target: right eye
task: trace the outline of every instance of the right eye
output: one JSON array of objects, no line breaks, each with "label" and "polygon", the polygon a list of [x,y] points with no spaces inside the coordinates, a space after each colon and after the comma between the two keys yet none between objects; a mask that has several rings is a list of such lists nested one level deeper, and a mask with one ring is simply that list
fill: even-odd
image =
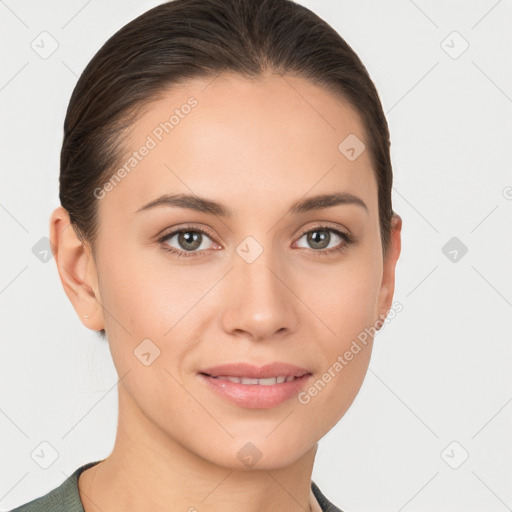
[{"label": "right eye", "polygon": [[[167,233],[161,237],[158,241],[162,244],[162,248],[167,251],[179,255],[177,256],[193,257],[201,255],[205,255],[205,251],[209,248],[215,248],[213,247],[204,247],[205,237],[212,241],[208,233],[202,229],[194,227],[184,227]],[[178,247],[171,246],[168,241],[173,239],[173,238],[177,237],[175,243],[177,243]]]}]

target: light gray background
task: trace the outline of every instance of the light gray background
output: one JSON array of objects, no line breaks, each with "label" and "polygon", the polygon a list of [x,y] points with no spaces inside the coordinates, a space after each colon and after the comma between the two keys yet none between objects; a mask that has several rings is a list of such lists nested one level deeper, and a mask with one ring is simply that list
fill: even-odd
[{"label": "light gray background", "polygon": [[[503,511],[512,509],[512,407],[510,322],[512,310],[512,175],[511,168],[512,100],[511,1],[305,0],[299,1],[328,21],[360,55],[377,87],[390,125],[394,174],[393,206],[403,219],[402,254],[398,263],[395,299],[403,303],[403,311],[378,334],[367,378],[350,411],[321,442],[313,475],[323,492],[344,511]],[[59,157],[65,108],[78,77],[91,57],[118,28],[161,1],[26,1],[0,0],[1,40],[0,112],[2,185],[0,199],[3,247],[0,286],[2,340],[0,358],[0,507],[3,512],[53,489],[81,464],[107,456],[113,446],[117,415],[116,374],[106,345],[80,323],[62,288],[53,258],[44,264],[31,250],[48,232],[49,216],[58,203]],[[58,459],[47,469],[42,469],[30,455],[49,442],[58,452]],[[45,30],[59,43],[56,51],[44,60],[32,47]],[[453,262],[442,249],[453,236],[467,247],[467,253]],[[459,56],[465,40],[470,46]]]}]

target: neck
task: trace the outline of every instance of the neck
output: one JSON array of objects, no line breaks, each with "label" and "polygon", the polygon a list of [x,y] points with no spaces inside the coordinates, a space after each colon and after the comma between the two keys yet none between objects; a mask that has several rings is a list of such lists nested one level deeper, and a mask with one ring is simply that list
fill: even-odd
[{"label": "neck", "polygon": [[79,479],[79,491],[85,512],[111,512],[149,510],[156,512],[169,512],[181,510],[189,512],[211,512],[221,509],[225,512],[269,512],[277,510],[289,512],[315,512],[319,508],[311,491],[311,475],[318,444],[314,445],[298,459],[285,466],[262,468],[241,468],[237,466],[223,466],[202,457],[165,433],[138,410],[121,386],[119,386],[119,405],[118,428],[114,447],[110,455],[101,462],[83,472]]}]

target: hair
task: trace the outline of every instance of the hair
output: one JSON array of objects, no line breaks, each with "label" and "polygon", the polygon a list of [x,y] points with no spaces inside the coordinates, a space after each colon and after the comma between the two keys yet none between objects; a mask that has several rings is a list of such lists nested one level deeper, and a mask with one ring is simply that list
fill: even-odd
[{"label": "hair", "polygon": [[[93,191],[112,178],[123,155],[124,136],[145,107],[160,98],[175,85],[179,85],[188,80],[213,78],[223,72],[231,72],[247,78],[257,78],[268,72],[291,75],[306,79],[345,101],[360,114],[366,134],[366,142],[378,187],[378,204],[382,251],[386,255],[390,240],[392,211],[392,172],[388,126],[377,91],[365,67],[357,55],[341,36],[326,22],[310,10],[290,0],[173,0],[152,8],[125,25],[106,41],[84,69],[71,95],[64,123],[64,134],[60,164],[60,203],[67,211],[76,234],[83,243],[89,245],[94,257],[98,228],[98,199]],[[105,338],[105,330],[100,330],[100,335]]]}]

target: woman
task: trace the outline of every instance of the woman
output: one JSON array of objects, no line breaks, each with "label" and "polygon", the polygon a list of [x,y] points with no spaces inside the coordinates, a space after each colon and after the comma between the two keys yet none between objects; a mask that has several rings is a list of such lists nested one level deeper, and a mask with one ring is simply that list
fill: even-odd
[{"label": "woman", "polygon": [[83,324],[107,340],[118,375],[119,418],[115,445],[109,457],[81,466],[55,490],[14,510],[109,512],[126,511],[338,511],[311,479],[318,442],[343,416],[357,395],[368,367],[375,332],[382,326],[392,306],[395,267],[400,253],[401,218],[391,210],[392,175],[388,129],[377,92],[360,59],[340,36],[313,12],[288,0],[174,0],[149,10],[114,34],[87,65],[74,90],[67,111],[61,159],[60,205],[50,217],[50,236],[62,284]]}]

